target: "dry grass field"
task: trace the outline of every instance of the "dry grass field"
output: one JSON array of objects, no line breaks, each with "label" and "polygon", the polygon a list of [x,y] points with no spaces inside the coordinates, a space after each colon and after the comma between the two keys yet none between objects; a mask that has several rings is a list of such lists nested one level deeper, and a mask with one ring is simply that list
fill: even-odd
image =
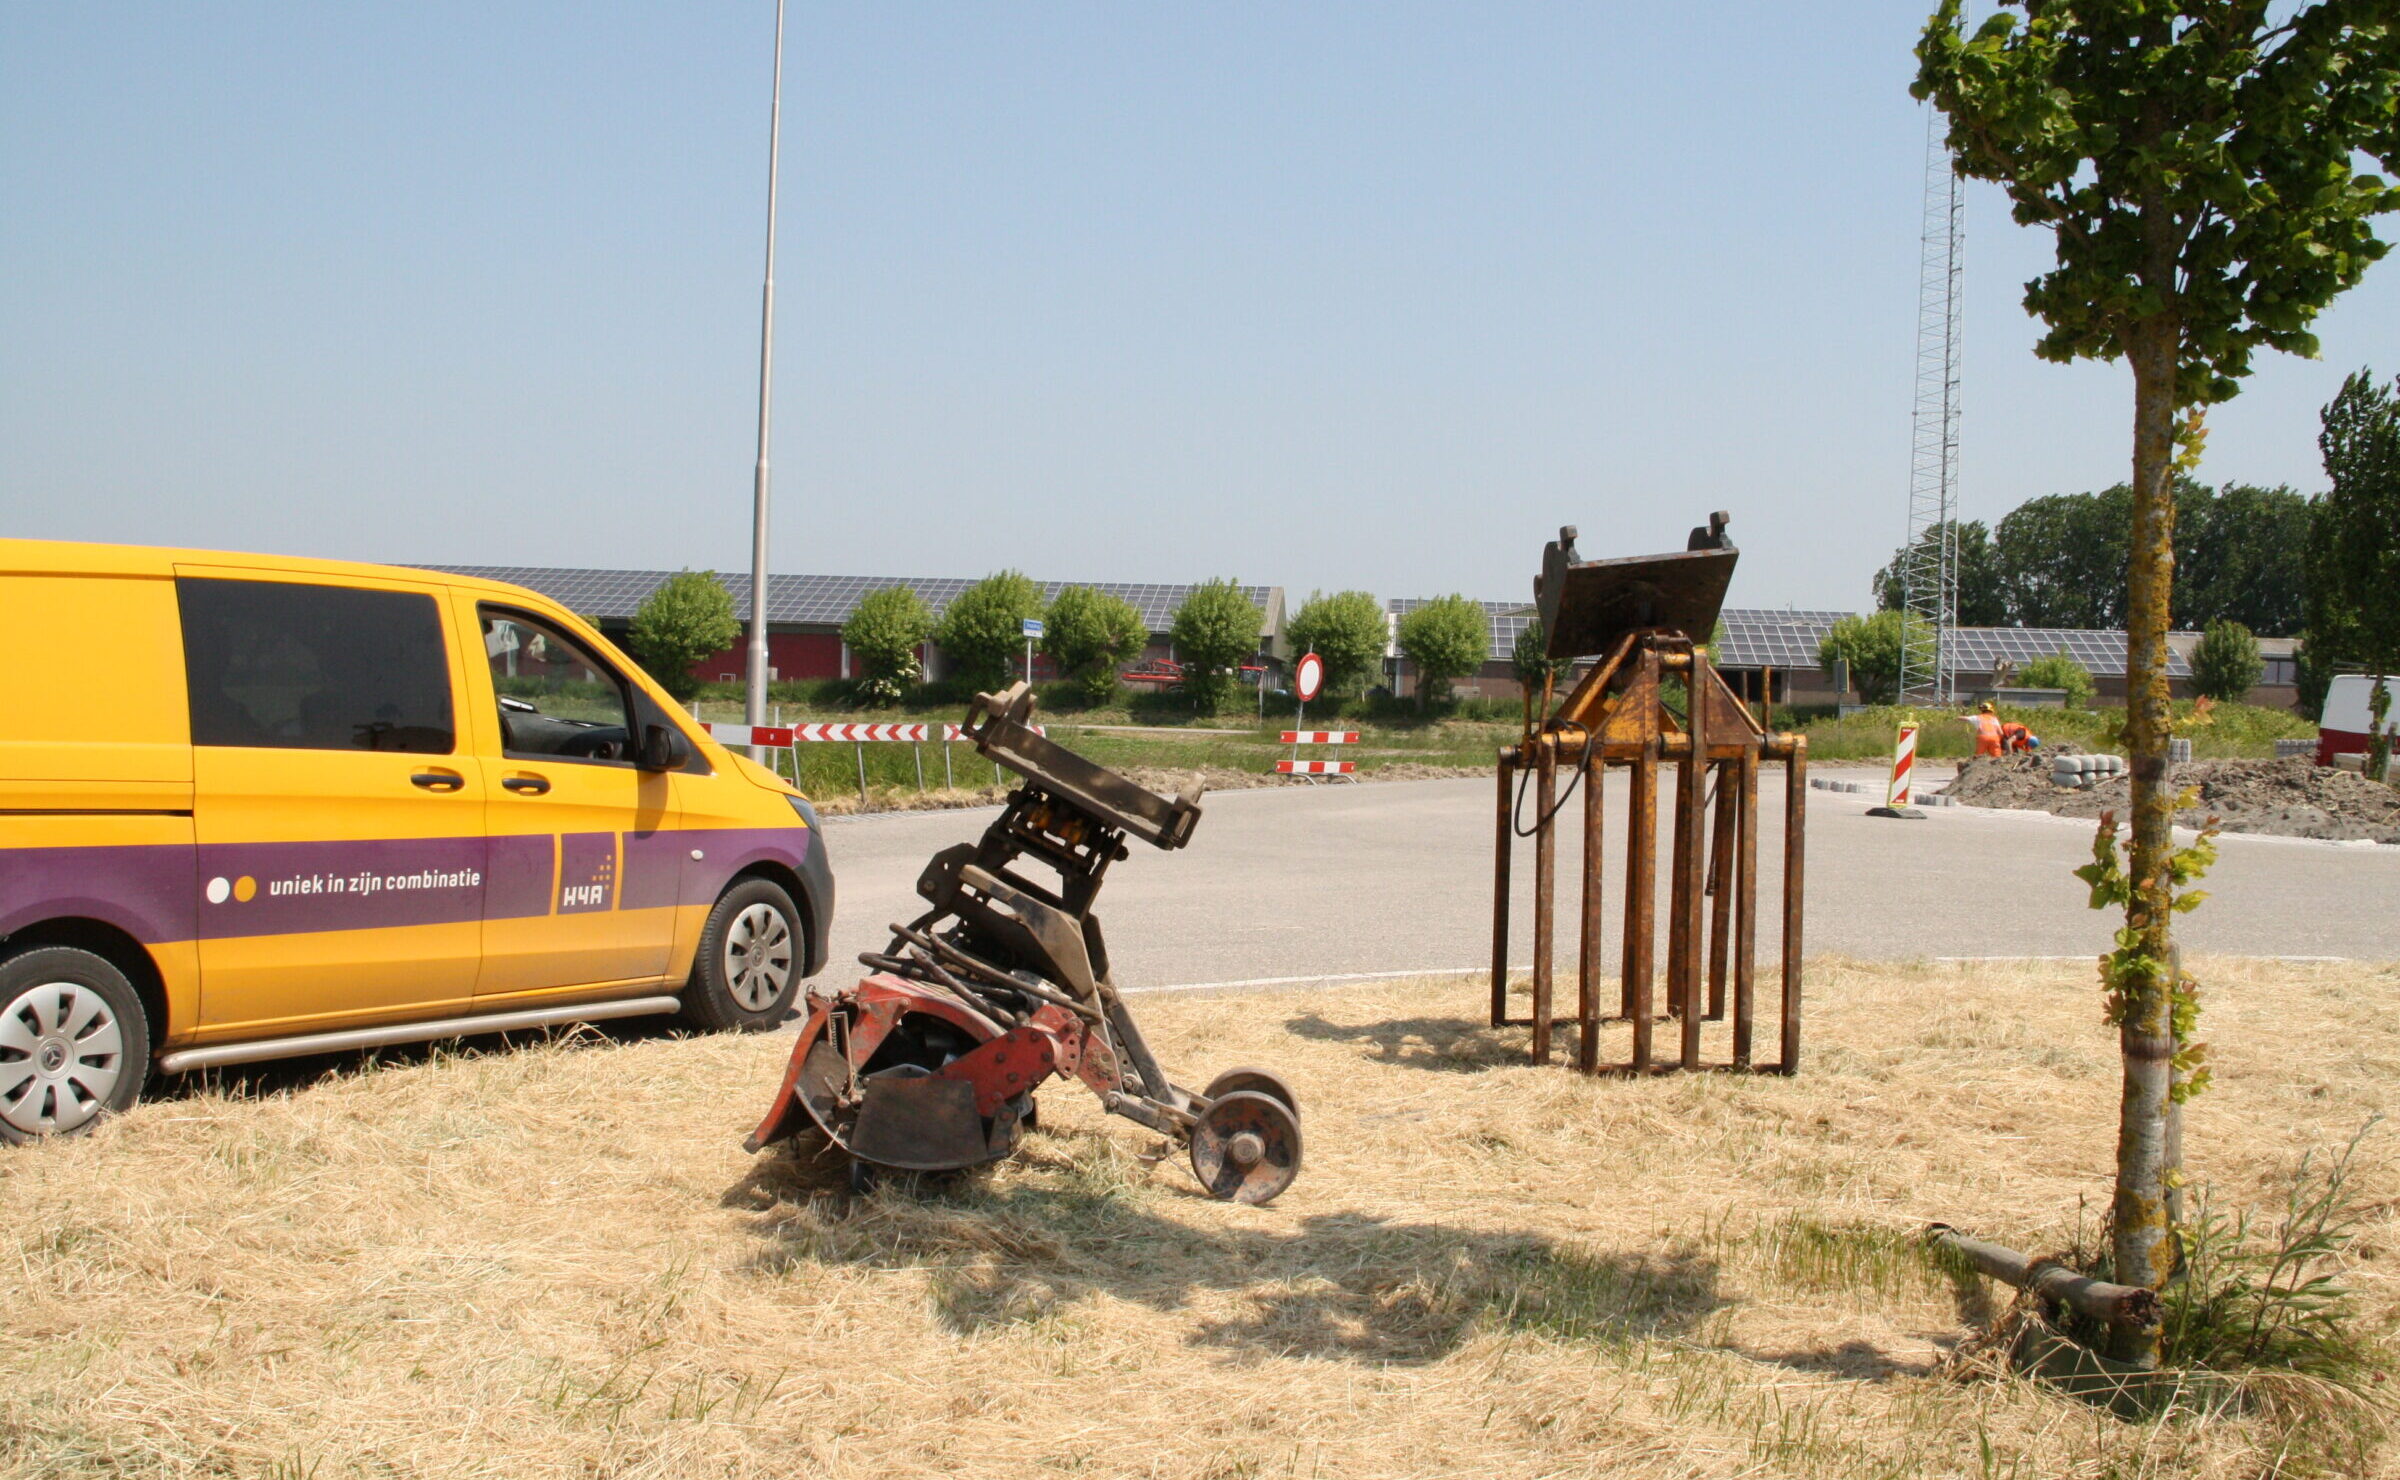
[{"label": "dry grass field", "polygon": [[[598,1038],[262,1077],[158,1100],[88,1139],[0,1155],[0,1475],[165,1477],[1104,1476],[2213,1477],[2372,1473],[2389,1461],[2351,1446],[2355,1426],[2259,1413],[2125,1423],[1962,1352],[1980,1303],[1919,1254],[1914,1233],[1936,1217],[2023,1247],[2057,1247],[2105,1200],[2116,1096],[2112,1051],[2087,967],[1868,967],[1816,965],[1805,1075],[1592,1080],[1519,1062],[1524,1031],[1481,1028],[1478,986],[1457,980],[1301,994],[1143,999],[1162,1059],[1196,1081],[1239,1061],[1281,1068],[1304,1096],[1307,1167],[1292,1192],[1263,1210],[1206,1201],[1177,1160],[1145,1167],[1149,1137],[1059,1085],[1022,1159],[958,1183],[851,1198],[831,1165],[738,1148],[772,1090],[790,1039]],[[2190,1168],[2222,1204],[2273,1206],[2304,1149],[2338,1144],[2400,1097],[2400,970],[2203,961],[2219,1083],[2189,1115]],[[2348,1275],[2374,1330],[2393,1323],[2400,1131],[2377,1132],[2359,1152],[2367,1224]]]}]

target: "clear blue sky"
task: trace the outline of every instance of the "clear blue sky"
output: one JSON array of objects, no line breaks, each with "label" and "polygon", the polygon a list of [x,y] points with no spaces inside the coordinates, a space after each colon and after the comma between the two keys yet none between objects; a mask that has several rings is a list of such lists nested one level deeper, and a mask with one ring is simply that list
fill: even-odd
[{"label": "clear blue sky", "polygon": [[[1740,604],[1857,605],[1903,530],[1923,121],[1904,91],[1925,2],[1782,6],[1284,4],[794,4],[787,46],[776,440],[776,570],[1174,580],[1211,576],[1402,595],[1521,596],[1555,525],[1576,522],[1592,555],[1671,549],[1710,507],[1734,511]],[[771,3],[693,5],[13,5],[0,10],[0,532],[416,561],[747,568]],[[2025,497],[2115,482],[2129,460],[2130,379],[2122,367],[2041,365],[2017,298],[2048,249],[1977,186],[1969,219],[1964,513],[1992,520]],[[2400,262],[2390,262],[2325,317],[2323,362],[2268,357],[2242,398],[2214,415],[2206,476],[2319,487],[2314,412],[2359,363],[2400,372]]]}]

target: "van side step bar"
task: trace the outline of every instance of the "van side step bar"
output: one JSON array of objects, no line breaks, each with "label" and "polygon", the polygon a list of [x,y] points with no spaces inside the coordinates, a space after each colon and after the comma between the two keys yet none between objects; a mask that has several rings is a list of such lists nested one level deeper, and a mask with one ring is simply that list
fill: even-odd
[{"label": "van side step bar", "polygon": [[185,1049],[162,1055],[155,1061],[158,1072],[170,1074],[273,1059],[583,1022],[675,1012],[681,1009],[680,999],[672,994],[613,1001],[495,1013]]}]

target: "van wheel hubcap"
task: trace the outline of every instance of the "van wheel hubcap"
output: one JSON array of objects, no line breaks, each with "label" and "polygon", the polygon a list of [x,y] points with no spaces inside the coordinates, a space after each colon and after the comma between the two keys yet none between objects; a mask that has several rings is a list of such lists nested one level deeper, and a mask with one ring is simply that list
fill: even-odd
[{"label": "van wheel hubcap", "polygon": [[766,903],[757,903],[742,909],[726,932],[721,964],[723,976],[736,1002],[746,1011],[761,1012],[776,1002],[792,977],[792,932],[781,913]]},{"label": "van wheel hubcap", "polygon": [[107,1104],[124,1070],[124,1034],[114,1013],[99,993],[79,982],[51,982],[24,990],[0,1009],[0,1120],[28,1136],[73,1131],[91,1122]]}]

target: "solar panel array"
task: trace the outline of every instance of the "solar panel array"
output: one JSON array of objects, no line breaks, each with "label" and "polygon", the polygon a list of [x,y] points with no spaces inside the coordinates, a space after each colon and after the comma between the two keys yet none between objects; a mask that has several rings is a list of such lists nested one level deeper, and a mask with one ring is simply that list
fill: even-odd
[{"label": "solar panel array", "polygon": [[[2021,667],[2034,660],[2063,653],[2097,676],[2120,676],[2126,672],[2126,633],[2102,629],[2069,629],[1964,627],[1953,631],[1954,672],[1989,673],[2002,661]],[[2191,671],[2185,655],[2170,645],[2167,664],[2170,678],[2189,678]]]},{"label": "solar panel array", "polygon": [[[963,578],[915,578],[808,575],[773,575],[769,579],[767,615],[771,624],[836,627],[845,622],[867,593],[889,587],[910,587],[938,617],[948,605],[977,581]],[[573,568],[444,566],[427,568],[527,587],[588,618],[628,620],[647,597],[676,571]],[[1039,582],[1045,602],[1070,585],[1083,585],[1123,599],[1136,608],[1149,632],[1163,634],[1171,625],[1174,612],[1197,586],[1193,584],[1066,582]],[[749,620],[751,582],[747,574],[720,573],[741,621]],[[1272,608],[1274,587],[1246,586],[1237,589],[1262,613],[1262,624]]]},{"label": "solar panel array", "polygon": [[1774,668],[1780,670],[1817,668],[1820,642],[1832,625],[1852,613],[1836,611],[1805,610],[1725,609],[1720,616],[1725,635],[1721,650],[1712,655],[1719,666],[1742,669]]}]

